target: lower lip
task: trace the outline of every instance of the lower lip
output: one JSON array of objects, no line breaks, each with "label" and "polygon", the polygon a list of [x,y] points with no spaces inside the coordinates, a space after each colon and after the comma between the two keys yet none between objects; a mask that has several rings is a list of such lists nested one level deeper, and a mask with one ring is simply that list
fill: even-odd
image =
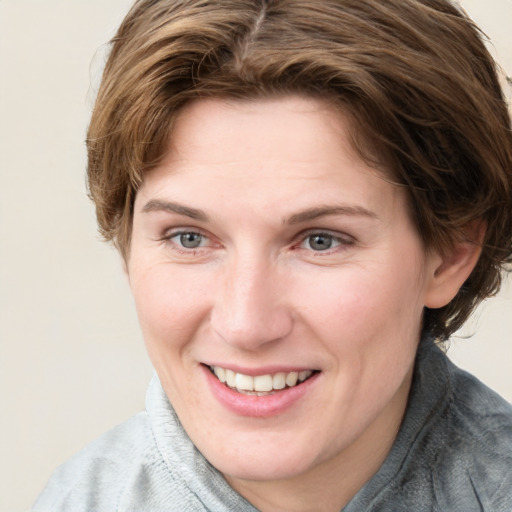
[{"label": "lower lip", "polygon": [[320,373],[316,373],[301,384],[278,391],[272,394],[262,396],[248,395],[235,391],[219,381],[206,366],[201,365],[207,379],[210,388],[213,394],[222,405],[235,414],[243,416],[265,418],[277,415],[282,413],[288,409],[308,393],[316,381]]}]

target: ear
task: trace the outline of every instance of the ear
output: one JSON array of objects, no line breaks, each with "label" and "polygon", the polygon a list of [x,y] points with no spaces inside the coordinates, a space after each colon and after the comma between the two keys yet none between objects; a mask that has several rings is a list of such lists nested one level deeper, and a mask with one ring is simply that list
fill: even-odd
[{"label": "ear", "polygon": [[431,255],[430,275],[427,286],[427,292],[425,298],[425,306],[434,309],[446,306],[457,294],[459,290],[470,275],[477,263],[481,253],[483,240],[485,235],[486,227],[483,222],[474,222],[463,231],[464,240],[455,242],[453,246],[441,254],[436,252]]}]

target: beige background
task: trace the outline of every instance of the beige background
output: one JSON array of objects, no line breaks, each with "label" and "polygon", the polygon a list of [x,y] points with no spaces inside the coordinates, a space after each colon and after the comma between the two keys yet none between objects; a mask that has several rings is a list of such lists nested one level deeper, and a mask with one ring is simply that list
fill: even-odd
[{"label": "beige background", "polygon": [[[137,326],[133,305],[116,253],[98,240],[92,207],[84,193],[84,135],[105,50],[104,44],[112,35],[132,0],[0,0],[0,408],[0,512],[26,511],[56,466],[93,438],[143,408],[145,390],[151,371]],[[479,311],[467,332],[479,330],[472,339],[452,342],[451,356],[512,402],[512,292],[510,288]],[[467,0],[463,3],[494,40],[499,61],[512,74],[512,2],[508,0]]]}]

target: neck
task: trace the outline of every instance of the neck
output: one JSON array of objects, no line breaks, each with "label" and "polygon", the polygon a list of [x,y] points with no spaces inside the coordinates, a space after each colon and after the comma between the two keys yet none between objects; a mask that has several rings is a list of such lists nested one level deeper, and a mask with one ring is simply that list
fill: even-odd
[{"label": "neck", "polygon": [[390,451],[398,433],[405,410],[412,377],[412,369],[392,400],[382,412],[355,441],[334,458],[320,463],[305,473],[283,480],[263,481],[243,480],[224,475],[229,484],[240,494],[262,512],[308,512],[312,510],[321,510],[325,512],[339,512],[374,475],[379,470]]}]

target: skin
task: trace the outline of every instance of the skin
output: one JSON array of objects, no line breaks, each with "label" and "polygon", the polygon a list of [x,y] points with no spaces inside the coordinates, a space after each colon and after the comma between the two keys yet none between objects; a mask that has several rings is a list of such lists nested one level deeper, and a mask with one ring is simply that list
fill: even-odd
[{"label": "skin", "polygon": [[[425,249],[408,215],[404,191],[383,179],[356,154],[350,143],[350,127],[344,116],[318,101],[300,97],[285,97],[251,102],[230,102],[222,99],[202,100],[187,105],[177,122],[168,153],[159,166],[148,173],[135,201],[132,239],[127,270],[148,352],[165,390],[191,440],[236,490],[263,511],[340,510],[380,467],[396,437],[406,404],[425,306],[438,307],[451,300],[479,257],[471,248],[462,245],[446,256]],[[304,395],[284,411],[265,417],[249,417],[229,411],[217,399],[208,383],[204,364],[258,372],[279,366],[320,371]],[[197,248],[184,247],[182,233],[198,233],[188,237],[200,242]],[[318,235],[323,233],[325,250],[318,250]]]}]

